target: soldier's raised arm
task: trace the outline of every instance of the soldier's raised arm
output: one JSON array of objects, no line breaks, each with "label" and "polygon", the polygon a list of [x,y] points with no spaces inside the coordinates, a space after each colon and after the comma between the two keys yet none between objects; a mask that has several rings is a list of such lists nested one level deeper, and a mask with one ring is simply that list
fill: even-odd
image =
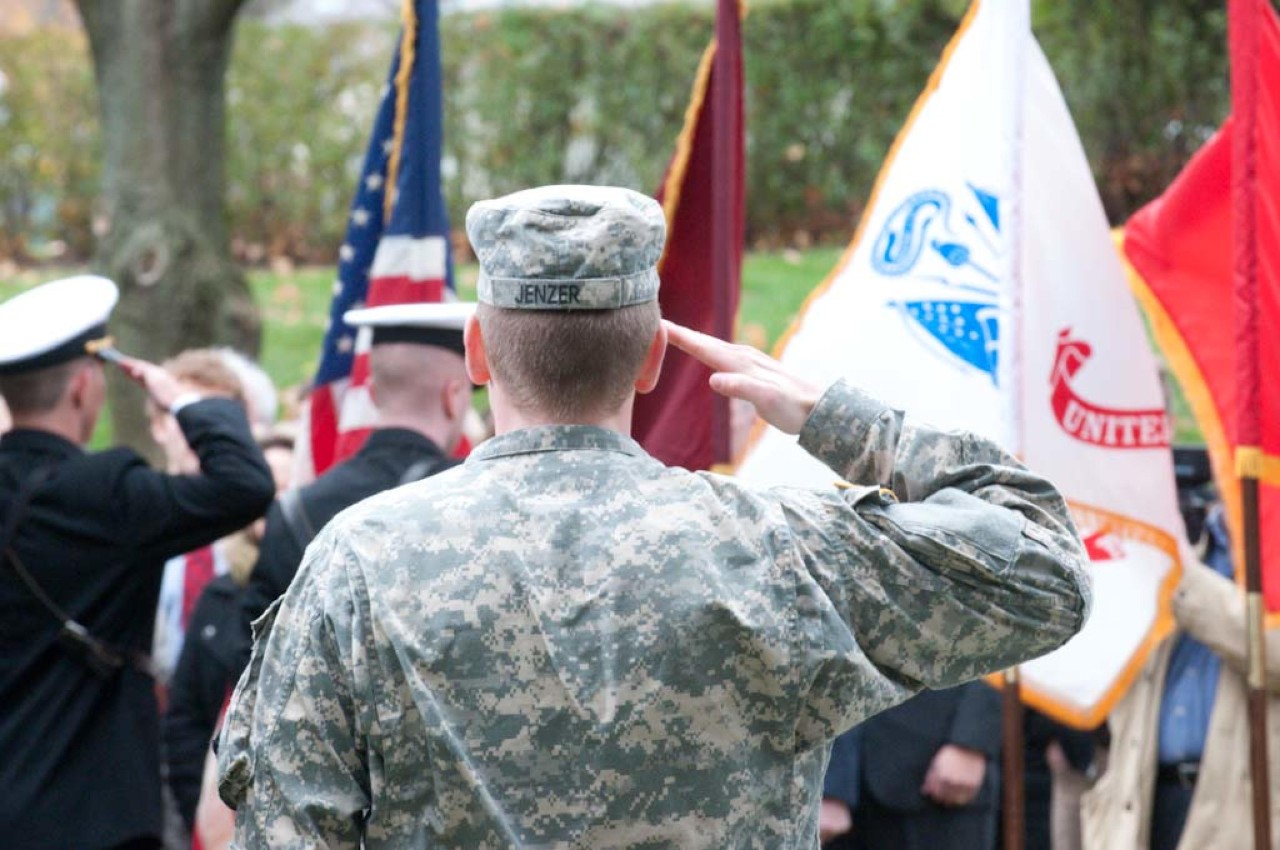
[{"label": "soldier's raised arm", "polygon": [[[728,343],[667,323],[670,342],[713,368],[712,385],[719,392],[751,402],[764,419],[785,432],[799,434],[801,446],[848,482],[849,487],[828,493],[782,488],[777,493],[786,515],[798,561],[801,612],[812,672],[808,737],[818,740],[905,697],[920,687],[947,687],[1044,654],[1065,642],[1083,626],[1091,602],[1083,551],[1061,494],[1047,481],[1028,470],[992,441],[967,432],[945,432],[904,421],[904,414],[841,381],[821,392],[760,351]],[[880,691],[866,689],[867,675],[879,671]]]}]

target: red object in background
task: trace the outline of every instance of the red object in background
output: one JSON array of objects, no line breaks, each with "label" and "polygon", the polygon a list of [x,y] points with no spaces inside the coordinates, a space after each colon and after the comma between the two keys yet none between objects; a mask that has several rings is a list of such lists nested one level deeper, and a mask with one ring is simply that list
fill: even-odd
[{"label": "red object in background", "polygon": [[1138,293],[1172,369],[1183,386],[1209,446],[1215,474],[1228,513],[1239,573],[1243,565],[1240,469],[1247,468],[1259,482],[1259,516],[1263,593],[1268,612],[1280,613],[1280,99],[1280,22],[1269,3],[1241,0],[1255,7],[1239,10],[1253,17],[1254,25],[1232,27],[1233,114],[1192,159],[1164,194],[1135,214],[1125,226],[1124,251],[1147,289]]},{"label": "red object in background", "polygon": [[[741,10],[736,0],[719,0],[715,42],[708,47],[698,71],[685,123],[658,197],[666,212],[668,228],[667,246],[660,264],[660,301],[665,318],[723,339],[731,339],[739,300],[744,233],[745,179]],[[657,389],[636,399],[632,434],[650,453],[667,464],[702,470],[731,462],[729,404],[708,387],[709,370],[681,352],[669,348]]]}]

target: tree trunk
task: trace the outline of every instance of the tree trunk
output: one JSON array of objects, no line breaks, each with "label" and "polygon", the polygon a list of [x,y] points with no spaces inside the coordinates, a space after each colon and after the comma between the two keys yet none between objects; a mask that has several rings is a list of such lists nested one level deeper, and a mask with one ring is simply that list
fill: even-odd
[{"label": "tree trunk", "polygon": [[[121,301],[110,326],[122,351],[157,362],[186,348],[223,344],[257,355],[261,325],[244,276],[230,258],[224,196],[225,73],[231,51],[234,20],[244,0],[76,0],[92,51],[103,126],[104,157],[102,200],[94,265],[121,287]],[[116,373],[110,390],[115,439],[156,456],[148,431],[141,392]]]}]

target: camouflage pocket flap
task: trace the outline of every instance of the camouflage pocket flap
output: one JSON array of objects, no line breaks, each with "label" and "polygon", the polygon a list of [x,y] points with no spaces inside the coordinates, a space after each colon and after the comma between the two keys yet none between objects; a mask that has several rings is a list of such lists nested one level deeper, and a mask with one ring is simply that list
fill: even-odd
[{"label": "camouflage pocket flap", "polygon": [[922,502],[890,504],[876,511],[870,519],[917,560],[935,568],[955,569],[972,573],[999,575],[1008,571],[1016,560],[1023,543],[1023,529],[1027,521],[1020,513],[987,503],[965,492],[949,488],[938,491]]}]

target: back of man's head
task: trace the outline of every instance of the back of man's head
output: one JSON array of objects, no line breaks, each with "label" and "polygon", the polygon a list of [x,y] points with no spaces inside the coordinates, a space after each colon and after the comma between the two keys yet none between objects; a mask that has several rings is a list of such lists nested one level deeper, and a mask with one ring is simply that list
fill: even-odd
[{"label": "back of man's head", "polygon": [[0,392],[14,417],[21,418],[44,415],[53,412],[66,397],[72,379],[80,369],[92,367],[92,361],[86,357],[37,370],[7,375],[0,375]]},{"label": "back of man's head", "polygon": [[457,302],[433,303],[414,302],[355,309],[344,313],[344,322],[368,335],[371,397],[378,412],[379,427],[408,429],[423,434],[446,452],[452,452],[462,434],[465,416],[470,407],[471,384],[467,375],[463,354],[463,325],[474,310],[474,304]]},{"label": "back of man's head", "polygon": [[81,275],[44,283],[0,303],[0,392],[9,407],[15,425],[48,429],[74,440],[87,440],[105,399],[102,368],[90,355],[111,345],[105,326],[118,298],[118,289],[112,281],[92,275]]},{"label": "back of man's head", "polygon": [[614,412],[629,401],[661,323],[657,268],[665,240],[665,216],[655,200],[627,189],[590,186],[548,186],[474,204],[467,216],[467,231],[480,263],[477,316],[490,377],[514,407],[556,422],[583,421]]},{"label": "back of man's head", "polygon": [[504,309],[482,304],[477,311],[492,375],[503,387],[512,404],[523,410],[539,412],[556,421],[579,421],[616,410],[632,395],[634,383],[662,318],[656,301],[617,309],[563,313]]},{"label": "back of man's head", "polygon": [[444,397],[450,386],[467,382],[463,358],[455,352],[441,347],[410,342],[395,342],[375,345],[371,348],[369,361],[376,406],[383,418],[397,420],[408,418],[431,419],[444,417]]}]

